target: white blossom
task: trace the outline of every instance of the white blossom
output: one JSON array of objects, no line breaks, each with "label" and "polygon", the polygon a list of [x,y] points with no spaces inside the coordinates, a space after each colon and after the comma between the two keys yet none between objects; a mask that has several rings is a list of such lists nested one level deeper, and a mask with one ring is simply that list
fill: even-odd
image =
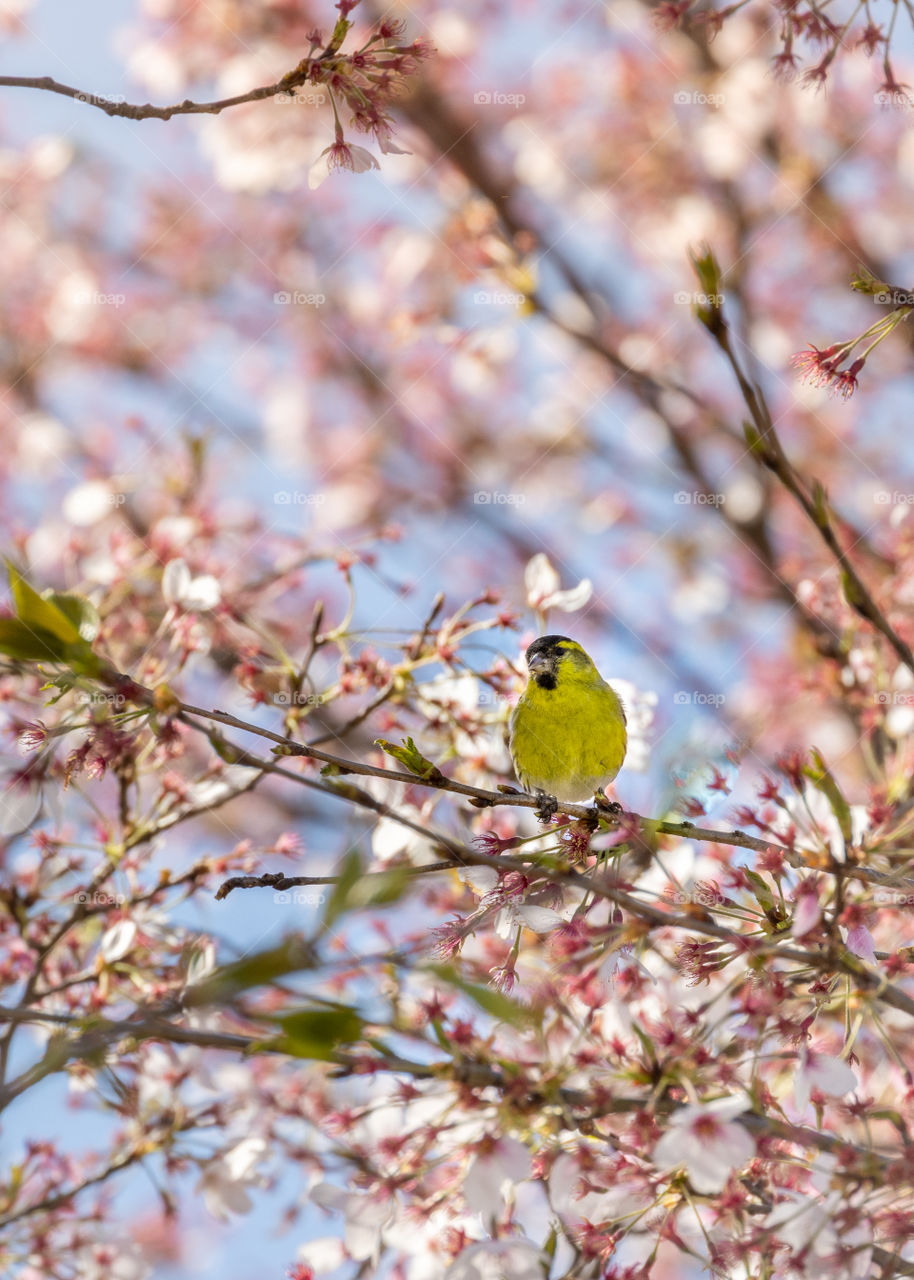
[{"label": "white blossom", "polygon": [[181,557],[168,562],[163,570],[162,583],[162,592],[167,603],[177,605],[191,612],[203,612],[215,608],[221,601],[221,588],[217,579],[211,575],[192,576],[186,563]]},{"label": "white blossom", "polygon": [[105,962],[110,963],[122,958],[129,952],[133,945],[137,932],[137,924],[132,920],[120,920],[106,931],[101,940],[100,947],[100,953]]},{"label": "white blossom", "polygon": [[748,1101],[735,1096],[728,1096],[711,1102],[686,1106],[670,1118],[668,1130],[654,1148],[653,1159],[658,1166],[669,1169],[683,1167],[696,1191],[709,1194],[721,1191],[733,1171],[744,1166],[755,1155],[755,1143],[744,1127],[734,1121],[734,1117],[748,1109]]},{"label": "white blossom", "polygon": [[846,1062],[841,1059],[819,1053],[804,1047],[800,1054],[800,1066],[796,1074],[794,1084],[794,1099],[798,1109],[803,1110],[808,1105],[813,1088],[831,1097],[839,1097],[855,1090],[858,1083],[856,1075]]},{"label": "white blossom", "polygon": [[231,1214],[246,1214],[253,1206],[247,1191],[247,1186],[260,1185],[261,1180],[254,1170],[267,1151],[267,1144],[264,1138],[252,1136],[241,1140],[238,1144],[225,1153],[213,1159],[206,1165],[196,1188],[202,1195],[206,1207],[213,1216],[223,1222],[228,1222]]},{"label": "white blossom", "polygon": [[560,590],[560,576],[544,553],[536,553],[527,564],[524,574],[528,606],[538,612],[545,613],[554,608],[564,612],[573,612],[582,608],[591,599],[593,588],[590,579],[583,579],[574,588]]},{"label": "white blossom", "polygon": [[345,168],[357,173],[380,168],[379,163],[372,153],[365,148],[352,144],[334,144],[324,150],[308,170],[308,185],[312,190],[318,188],[333,169]]},{"label": "white blossom", "polygon": [[540,1249],[531,1241],[517,1237],[493,1240],[488,1240],[473,1244],[464,1249],[445,1272],[445,1280],[542,1280],[546,1258]]},{"label": "white blossom", "polygon": [[296,1255],[299,1260],[305,1263],[318,1275],[333,1271],[340,1267],[345,1260],[345,1251],[342,1241],[336,1237],[326,1236],[312,1239],[308,1241],[299,1248]]},{"label": "white blossom", "polygon": [[529,1152],[523,1144],[513,1138],[500,1138],[488,1148],[474,1156],[466,1172],[463,1187],[464,1198],[472,1211],[483,1215],[485,1219],[500,1214],[506,1191],[530,1176],[532,1164]]}]

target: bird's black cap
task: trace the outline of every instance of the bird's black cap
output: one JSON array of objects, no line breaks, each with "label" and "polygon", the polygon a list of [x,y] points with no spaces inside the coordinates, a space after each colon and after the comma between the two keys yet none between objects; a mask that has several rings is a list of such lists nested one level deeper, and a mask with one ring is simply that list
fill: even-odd
[{"label": "bird's black cap", "polygon": [[532,657],[541,654],[550,655],[554,654],[562,642],[574,643],[569,637],[562,635],[548,635],[537,638],[526,650],[525,657],[528,663]]}]

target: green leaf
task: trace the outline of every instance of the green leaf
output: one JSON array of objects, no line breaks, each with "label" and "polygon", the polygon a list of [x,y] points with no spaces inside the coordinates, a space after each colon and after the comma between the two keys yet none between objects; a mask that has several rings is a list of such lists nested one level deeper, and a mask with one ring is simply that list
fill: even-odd
[{"label": "green leaf", "polygon": [[852,608],[861,609],[865,608],[867,604],[867,599],[856,579],[847,570],[841,569],[841,583],[844,596],[847,602]]},{"label": "green leaf", "polygon": [[850,808],[839,787],[819,751],[813,747],[811,754],[815,764],[804,766],[803,772],[813,783],[820,792],[826,796],[846,844],[852,842],[852,820]]},{"label": "green leaf", "polygon": [[45,592],[43,598],[57,607],[70,621],[76,628],[82,640],[91,643],[97,638],[100,627],[99,613],[89,599],[76,593]]},{"label": "green leaf", "polygon": [[286,1034],[271,1044],[292,1056],[326,1061],[332,1057],[334,1049],[342,1043],[351,1044],[361,1037],[365,1022],[354,1010],[347,1006],[340,1005],[332,1008],[300,1011],[285,1015],[276,1020]]},{"label": "green leaf", "polygon": [[406,867],[397,867],[390,870],[364,875],[352,885],[346,905],[351,909],[381,906],[399,900],[403,895],[411,879]]},{"label": "green leaf", "polygon": [[228,742],[222,734],[216,730],[211,730],[207,735],[211,746],[220,759],[230,764],[235,764],[241,759],[242,753],[239,748]]},{"label": "green leaf", "polygon": [[328,930],[349,907],[350,892],[364,874],[361,857],[357,849],[352,849],[344,859],[335,885],[329,897],[323,916],[323,928]]},{"label": "green leaf", "polygon": [[517,1025],[528,1024],[532,1019],[531,1011],[500,992],[488,986],[471,982],[465,979],[451,966],[439,964],[423,965],[423,972],[431,973],[440,980],[460,991],[485,1012],[494,1018]]},{"label": "green leaf", "polygon": [[58,637],[43,629],[28,626],[14,618],[0,618],[0,653],[17,661],[40,661],[61,662],[65,661],[65,645]]},{"label": "green leaf", "polygon": [[325,780],[325,789],[332,793],[353,803],[358,803],[370,796],[355,784],[344,782],[330,777]]},{"label": "green leaf", "polygon": [[11,562],[7,561],[11,589],[17,615],[21,622],[32,629],[48,632],[66,645],[77,644],[82,640],[77,625],[52,601],[44,599],[34,589],[19,573]]},{"label": "green leaf", "polygon": [[205,981],[188,988],[184,997],[185,1004],[192,1006],[218,1005],[228,1003],[240,992],[272,983],[278,978],[315,967],[314,951],[303,938],[292,936],[276,947],[252,954],[209,975]]},{"label": "green leaf", "polygon": [[721,279],[719,265],[708,243],[703,243],[695,250],[689,250],[689,257],[694,271],[703,291],[707,294],[719,294],[721,289]]},{"label": "green leaf", "polygon": [[748,448],[754,454],[762,458],[767,451],[764,439],[761,434],[754,425],[748,421],[743,421],[743,428],[744,434]]},{"label": "green leaf", "polygon": [[403,765],[408,771],[421,778],[428,781],[443,780],[444,776],[438,768],[420,753],[412,738],[408,737],[402,745],[398,746],[383,739],[375,739],[375,745],[379,746],[382,750]]},{"label": "green leaf", "polygon": [[725,328],[722,311],[723,299],[719,266],[709,246],[704,244],[697,252],[690,250],[689,256],[702,291],[693,297],[693,311],[697,319],[714,335],[720,334]]},{"label": "green leaf", "polygon": [[744,873],[751,884],[756,900],[769,919],[781,919],[783,915],[780,905],[770,887],[761,875],[744,867]]},{"label": "green leaf", "polygon": [[819,528],[827,528],[830,524],[827,491],[819,480],[814,480],[812,487],[812,499],[815,518]]},{"label": "green leaf", "polygon": [[7,561],[11,590],[18,620],[0,620],[4,623],[0,637],[0,651],[20,661],[51,661],[68,665],[75,674],[98,678],[106,671],[105,663],[94,653],[88,640],[88,632],[98,633],[98,616],[91,603],[79,596],[51,592],[45,597],[38,594],[11,562]]},{"label": "green leaf", "polygon": [[652,1063],[657,1063],[656,1049],[652,1040],[647,1034],[636,1020],[632,1020],[631,1024],[631,1028],[641,1044],[646,1056],[647,1060]]}]

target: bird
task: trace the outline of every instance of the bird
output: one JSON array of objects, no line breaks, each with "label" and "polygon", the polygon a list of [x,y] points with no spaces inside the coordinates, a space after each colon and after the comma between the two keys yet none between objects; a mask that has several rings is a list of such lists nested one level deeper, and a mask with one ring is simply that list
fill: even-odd
[{"label": "bird", "polygon": [[595,801],[599,808],[620,809],[604,795],[603,788],[616,777],[623,763],[627,746],[626,712],[618,695],[601,676],[591,658],[579,643],[564,635],[544,635],[533,641],[524,653],[529,675],[526,686],[510,717],[508,744],[515,772],[523,788],[540,798],[539,816],[547,821],[557,810],[559,802]]}]

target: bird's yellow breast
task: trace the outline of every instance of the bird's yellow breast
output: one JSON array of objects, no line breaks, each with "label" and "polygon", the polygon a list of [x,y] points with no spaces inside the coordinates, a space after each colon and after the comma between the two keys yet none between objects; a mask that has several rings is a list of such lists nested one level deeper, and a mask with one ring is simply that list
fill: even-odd
[{"label": "bird's yellow breast", "polygon": [[511,717],[509,744],[519,780],[529,790],[539,790],[565,801],[586,800],[615,777],[622,765],[627,745],[625,712],[616,692],[597,675],[595,679],[564,678],[561,673],[554,689],[542,688],[531,678]]}]

